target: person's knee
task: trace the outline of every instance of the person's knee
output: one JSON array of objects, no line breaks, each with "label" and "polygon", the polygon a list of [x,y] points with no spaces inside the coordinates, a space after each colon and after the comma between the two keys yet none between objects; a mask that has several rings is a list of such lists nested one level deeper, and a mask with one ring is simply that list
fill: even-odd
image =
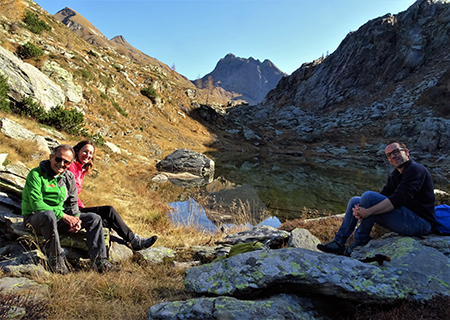
[{"label": "person's knee", "polygon": [[382,201],[386,198],[385,196],[373,191],[365,191],[361,197],[361,205],[366,208],[370,207],[377,204]]},{"label": "person's knee", "polygon": [[349,204],[352,208],[353,207],[360,203],[360,199],[362,198],[359,197],[353,197],[349,200]]},{"label": "person's knee", "polygon": [[46,210],[48,211],[45,211],[37,213],[39,215],[39,219],[43,222],[47,224],[56,224],[58,219],[57,218],[55,212],[50,210]]}]

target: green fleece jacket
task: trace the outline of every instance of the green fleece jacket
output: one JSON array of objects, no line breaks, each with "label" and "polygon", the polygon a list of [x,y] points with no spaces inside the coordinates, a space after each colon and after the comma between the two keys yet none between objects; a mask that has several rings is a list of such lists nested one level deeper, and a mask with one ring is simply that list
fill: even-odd
[{"label": "green fleece jacket", "polygon": [[25,184],[22,195],[22,215],[25,216],[34,213],[49,210],[53,211],[58,219],[61,219],[64,213],[72,215],[79,215],[77,201],[77,197],[75,181],[73,174],[69,171],[65,171],[60,175],[55,176],[51,170],[49,160],[41,162],[39,167],[32,169],[28,175]]}]

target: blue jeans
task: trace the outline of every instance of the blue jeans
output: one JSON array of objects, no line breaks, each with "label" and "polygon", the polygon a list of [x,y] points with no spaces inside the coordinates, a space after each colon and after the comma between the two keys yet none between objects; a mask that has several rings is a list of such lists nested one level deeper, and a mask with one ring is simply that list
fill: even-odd
[{"label": "blue jeans", "polygon": [[[420,217],[406,207],[403,206],[386,213],[376,215],[372,215],[362,220],[354,235],[354,241],[351,248],[365,244],[371,240],[370,233],[375,223],[396,233],[406,236],[422,236],[430,234],[432,230],[431,224],[426,220]],[[372,207],[388,197],[372,191],[367,191],[360,197],[354,197],[349,201],[343,222],[339,230],[334,239],[338,243],[342,245],[346,244],[349,237],[354,231],[358,221],[353,215],[352,209],[358,204],[365,208]]]}]

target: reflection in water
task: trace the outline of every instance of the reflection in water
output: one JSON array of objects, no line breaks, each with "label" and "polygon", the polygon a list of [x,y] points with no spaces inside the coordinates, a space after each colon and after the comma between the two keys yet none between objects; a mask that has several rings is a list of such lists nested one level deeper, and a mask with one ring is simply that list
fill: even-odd
[{"label": "reflection in water", "polygon": [[[392,169],[389,163],[381,161],[375,164],[366,161],[346,162],[342,160],[326,160],[317,159],[310,161],[301,157],[286,155],[276,156],[247,155],[242,153],[234,154],[217,154],[211,153],[207,156],[215,160],[216,166],[214,181],[202,187],[200,191],[192,189],[185,189],[188,195],[201,204],[200,214],[195,216],[198,221],[207,221],[215,227],[232,223],[238,225],[249,222],[252,226],[262,223],[269,223],[267,219],[276,219],[282,222],[289,220],[331,214],[339,214],[344,212],[348,201],[351,197],[360,195],[366,190],[380,191]],[[195,219],[190,212],[184,219]],[[180,212],[180,205],[176,205]],[[190,204],[185,205],[188,209]],[[196,207],[191,203],[192,208]]]},{"label": "reflection in water", "polygon": [[[177,226],[192,226],[196,227],[201,230],[205,229],[212,232],[216,232],[221,226],[231,227],[237,224],[229,223],[222,224],[217,225],[212,222],[207,216],[204,208],[194,200],[190,197],[187,201],[179,202],[173,202],[168,205],[172,208],[169,212],[169,216],[173,224]],[[262,225],[271,226],[276,228],[280,226],[281,222],[275,217],[270,217],[258,224],[258,225]],[[249,226],[252,226],[251,222],[246,224]]]},{"label": "reflection in water", "polygon": [[[257,205],[259,212],[265,212],[265,217],[259,217],[259,222],[270,216],[274,216],[283,222],[288,219],[309,218],[313,212],[316,216],[343,213],[348,201],[352,196],[360,195],[367,190],[380,191],[390,170],[389,164],[369,167],[363,163],[357,164],[340,161],[322,161],[318,159],[309,161],[302,157],[286,155],[273,155],[269,156],[236,154],[232,155],[214,154],[208,154],[216,163],[215,180],[205,188],[216,207],[228,207],[242,200],[243,204]],[[198,201],[207,208],[204,202]]]}]

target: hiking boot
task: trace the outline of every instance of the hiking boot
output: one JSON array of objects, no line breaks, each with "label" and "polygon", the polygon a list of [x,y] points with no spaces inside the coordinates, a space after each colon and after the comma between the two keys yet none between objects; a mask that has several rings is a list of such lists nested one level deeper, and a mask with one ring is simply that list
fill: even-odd
[{"label": "hiking boot", "polygon": [[132,241],[131,242],[131,246],[134,251],[138,251],[151,247],[156,241],[158,237],[156,235],[149,238],[142,238],[137,234],[136,233]]},{"label": "hiking boot", "polygon": [[326,244],[318,244],[316,248],[323,252],[335,254],[340,255],[344,255],[344,253],[346,249],[344,245],[341,245],[335,241],[332,241]]},{"label": "hiking boot", "polygon": [[346,248],[345,249],[343,253],[344,256],[350,257],[352,252],[352,248],[348,247]]},{"label": "hiking boot", "polygon": [[106,259],[96,259],[91,265],[91,269],[96,271],[99,273],[114,271],[117,272],[121,270],[120,266],[112,264]]},{"label": "hiking boot", "polygon": [[55,256],[54,255],[50,255],[48,259],[50,267],[53,273],[56,273],[64,275],[68,274],[69,271],[66,265],[65,260],[65,256],[62,254]]}]

